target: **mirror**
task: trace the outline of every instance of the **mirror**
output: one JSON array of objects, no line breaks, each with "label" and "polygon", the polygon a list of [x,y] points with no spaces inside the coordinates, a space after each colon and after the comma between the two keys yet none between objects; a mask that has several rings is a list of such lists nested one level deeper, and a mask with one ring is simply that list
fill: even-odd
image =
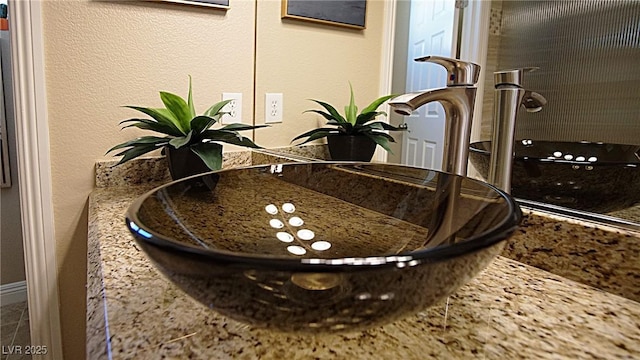
[{"label": "mirror", "polygon": [[[639,54],[640,32],[637,27],[637,20],[640,16],[640,3],[632,1],[589,0],[585,1],[514,1],[492,2],[492,25],[489,37],[488,65],[493,71],[529,67],[539,67],[536,71],[524,74],[523,85],[525,89],[541,93],[547,101],[540,112],[530,112],[521,107],[516,122],[516,143],[512,194],[519,198],[550,205],[557,211],[558,207],[613,217],[640,224],[640,127],[638,115],[640,111],[640,68],[636,65]],[[490,140],[491,120],[493,116],[493,83],[485,83],[481,139]],[[488,144],[476,143],[481,147]]]},{"label": "mirror", "polygon": [[[640,39],[635,21],[640,17],[640,3],[631,0],[543,1],[492,1],[488,63],[484,70],[486,77],[480,139],[489,140],[492,115],[493,83],[491,73],[499,68],[537,66],[542,69],[525,80],[525,85],[547,97],[549,104],[540,113],[519,115],[517,139],[583,141],[640,145],[640,126],[638,120],[640,92],[636,84],[640,79],[640,69],[637,65]],[[256,133],[256,141],[269,147],[288,146],[292,138],[305,131],[323,124],[318,118],[302,112],[314,108],[309,98],[319,99],[341,107],[348,102],[348,80],[353,83],[357,104],[378,96],[380,70],[385,49],[381,49],[385,14],[388,2],[368,0],[366,30],[357,30],[285,19],[281,19],[280,1],[257,2],[256,88],[256,123],[263,123],[264,93],[284,93],[284,123]],[[396,37],[402,37],[408,18],[406,12],[408,1],[400,0],[397,4]],[[640,225],[639,206],[605,214]],[[591,212],[572,212],[569,207],[554,205],[549,209],[591,217]],[[523,58],[516,57],[524,47],[531,51]],[[501,50],[501,43],[513,45],[515,50]],[[527,39],[518,40],[516,30],[528,35]],[[400,161],[398,147],[390,161]],[[552,88],[549,79],[559,80],[559,87]],[[582,89],[580,94],[570,95],[568,89]],[[552,47],[536,48],[535,40]],[[540,61],[535,61],[531,54],[541,54]],[[553,115],[556,109],[561,109],[560,115]],[[499,55],[510,52],[507,59]],[[566,30],[577,25],[577,30]]]}]

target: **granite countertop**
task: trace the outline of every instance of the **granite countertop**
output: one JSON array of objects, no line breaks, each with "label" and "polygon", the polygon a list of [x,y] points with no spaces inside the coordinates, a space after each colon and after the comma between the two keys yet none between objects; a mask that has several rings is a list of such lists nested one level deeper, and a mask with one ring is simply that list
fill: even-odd
[{"label": "granite countertop", "polygon": [[[559,275],[501,256],[473,280],[442,302],[412,317],[378,328],[356,333],[315,336],[280,333],[253,328],[221,316],[190,298],[161,275],[137,246],[124,224],[124,213],[132,200],[159,184],[136,181],[129,178],[130,183],[97,188],[90,197],[89,210],[87,316],[87,359],[195,358],[200,359],[327,359],[418,359],[519,358],[542,359],[632,359],[640,357],[640,303],[632,300],[638,286],[636,268],[630,267],[609,284],[599,276],[583,281],[575,269]],[[520,240],[534,235],[551,237],[558,232],[539,225],[541,214],[527,213],[527,222],[504,255],[526,259]],[[638,244],[638,237],[613,232],[618,247],[621,239],[630,239],[629,244]],[[589,234],[607,238],[607,232],[580,224]],[[551,229],[557,229],[558,219],[550,219]],[[548,246],[540,242],[529,246],[535,248]],[[236,164],[246,164],[248,158],[242,157]],[[571,229],[571,223],[562,222],[561,226]],[[606,292],[586,284],[607,288]]]}]

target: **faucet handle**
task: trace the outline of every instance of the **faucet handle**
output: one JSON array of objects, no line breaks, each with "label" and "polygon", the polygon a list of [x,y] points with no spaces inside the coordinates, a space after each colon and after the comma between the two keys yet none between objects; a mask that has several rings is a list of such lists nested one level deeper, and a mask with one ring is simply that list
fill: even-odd
[{"label": "faucet handle", "polygon": [[502,85],[510,85],[519,87],[523,86],[524,73],[532,72],[539,69],[539,67],[524,67],[515,69],[503,70],[494,72],[494,77],[495,87]]},{"label": "faucet handle", "polygon": [[429,62],[438,64],[446,68],[448,75],[447,86],[472,86],[478,82],[481,67],[477,64],[461,60],[438,56],[423,56],[425,57],[416,58],[415,61],[422,62]]}]

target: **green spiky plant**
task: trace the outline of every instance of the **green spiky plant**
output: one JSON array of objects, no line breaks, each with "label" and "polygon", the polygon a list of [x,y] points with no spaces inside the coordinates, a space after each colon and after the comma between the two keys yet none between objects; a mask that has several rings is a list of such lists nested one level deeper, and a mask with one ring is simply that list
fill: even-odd
[{"label": "green spiky plant", "polygon": [[375,118],[381,115],[387,116],[385,112],[377,110],[384,102],[398,95],[393,94],[384,96],[375,100],[359,113],[356,105],[352,85],[350,84],[350,103],[345,108],[344,115],[340,114],[332,105],[322,101],[311,99],[310,100],[322,106],[326,111],[314,109],[305,111],[320,114],[327,120],[326,124],[333,127],[321,127],[306,132],[295,137],[291,142],[307,137],[299,146],[308,142],[326,137],[335,136],[344,136],[348,135],[365,136],[369,138],[387,151],[391,152],[388,142],[395,142],[394,138],[384,131],[402,131],[407,129],[403,126],[397,127],[382,121],[375,121]]},{"label": "green spiky plant", "polygon": [[252,148],[261,148],[250,139],[239,134],[237,131],[250,130],[267,126],[263,125],[254,126],[237,123],[229,124],[217,129],[210,128],[226,113],[220,110],[231,100],[220,101],[208,108],[203,115],[197,115],[193,103],[191,77],[189,77],[188,101],[179,96],[168,92],[160,91],[160,97],[166,108],[153,108],[134,106],[124,106],[144,113],[152,118],[150,119],[134,118],[121,121],[122,129],[134,127],[159,133],[166,136],[144,136],[117,145],[108,150],[107,154],[114,151],[125,149],[114,156],[123,156],[117,165],[121,164],[155,150],[170,147],[174,149],[180,149],[187,148],[201,159],[210,170],[219,170],[222,166],[222,147],[221,142]]}]

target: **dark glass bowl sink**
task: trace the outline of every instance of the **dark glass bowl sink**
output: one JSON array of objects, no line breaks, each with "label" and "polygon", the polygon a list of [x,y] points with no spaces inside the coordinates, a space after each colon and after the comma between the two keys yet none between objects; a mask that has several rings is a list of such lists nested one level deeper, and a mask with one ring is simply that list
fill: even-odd
[{"label": "dark glass bowl sink", "polygon": [[520,208],[510,196],[480,181],[423,169],[388,164],[316,162],[260,166],[219,171],[180,180],[158,188],[137,199],[127,211],[126,221],[138,244],[161,272],[189,295],[221,314],[255,326],[283,331],[322,332],[358,330],[391,322],[424,309],[450,294],[486,267],[499,252],[520,221]]},{"label": "dark glass bowl sink", "polygon": [[[515,154],[512,175],[512,195],[517,198],[547,203],[579,210],[601,213],[606,213],[631,207],[640,202],[640,146],[587,142],[563,142],[520,140],[515,143]],[[491,141],[471,143],[470,150],[470,161],[485,179],[488,174],[491,146]]]}]

